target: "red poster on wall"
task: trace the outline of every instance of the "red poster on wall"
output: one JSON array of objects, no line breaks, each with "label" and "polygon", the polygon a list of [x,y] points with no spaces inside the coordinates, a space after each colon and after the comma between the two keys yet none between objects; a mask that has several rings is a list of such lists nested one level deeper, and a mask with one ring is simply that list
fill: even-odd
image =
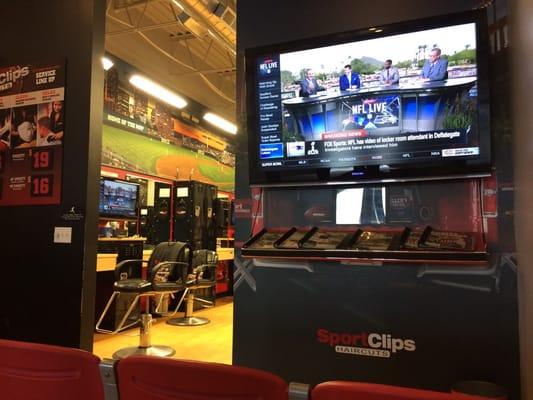
[{"label": "red poster on wall", "polygon": [[41,65],[14,65],[0,68],[0,206],[60,204],[61,195],[62,154],[65,131],[65,104],[64,100],[65,82],[65,63]]}]

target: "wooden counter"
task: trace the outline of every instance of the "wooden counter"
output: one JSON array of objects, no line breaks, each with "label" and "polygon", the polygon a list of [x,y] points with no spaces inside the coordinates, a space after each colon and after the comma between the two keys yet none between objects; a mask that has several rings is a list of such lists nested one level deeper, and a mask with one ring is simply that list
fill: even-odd
[{"label": "wooden counter", "polygon": [[107,242],[118,242],[123,241],[127,242],[142,241],[146,241],[147,239],[143,237],[126,237],[122,238],[114,237],[100,237],[99,236],[98,241]]},{"label": "wooden counter", "polygon": [[[114,270],[117,263],[117,258],[118,254],[114,253],[97,253],[97,272],[110,271]],[[234,256],[234,248],[218,248],[217,253],[219,261],[233,260]],[[153,250],[143,250],[143,260],[148,261],[151,254]]]},{"label": "wooden counter", "polygon": [[234,238],[222,237],[218,237],[216,240],[216,250],[218,257],[218,261],[226,261],[234,259]]},{"label": "wooden counter", "polygon": [[234,258],[234,248],[224,248],[220,247],[222,248],[217,248],[217,253],[219,262],[220,261],[233,260]]},{"label": "wooden counter", "polygon": [[143,260],[148,261],[150,256],[151,256],[152,252],[152,250],[143,250]]},{"label": "wooden counter", "polygon": [[97,269],[96,267],[97,272],[110,271],[114,270],[117,263],[117,258],[118,254],[114,253],[100,253],[98,254],[97,255]]}]

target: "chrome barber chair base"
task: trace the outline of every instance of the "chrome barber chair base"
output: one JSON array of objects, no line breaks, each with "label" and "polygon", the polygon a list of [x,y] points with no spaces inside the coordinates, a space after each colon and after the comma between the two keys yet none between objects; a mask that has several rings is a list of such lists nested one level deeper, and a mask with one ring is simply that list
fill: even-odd
[{"label": "chrome barber chair base", "polygon": [[175,354],[175,350],[168,346],[158,345],[154,345],[149,347],[144,348],[140,347],[130,347],[121,349],[115,352],[112,357],[117,360],[125,358],[129,356],[136,355],[144,355],[162,357],[170,357]]},{"label": "chrome barber chair base", "polygon": [[169,319],[166,323],[170,325],[181,326],[196,326],[208,324],[210,320],[206,318],[198,317],[192,316],[194,317],[186,317]]}]

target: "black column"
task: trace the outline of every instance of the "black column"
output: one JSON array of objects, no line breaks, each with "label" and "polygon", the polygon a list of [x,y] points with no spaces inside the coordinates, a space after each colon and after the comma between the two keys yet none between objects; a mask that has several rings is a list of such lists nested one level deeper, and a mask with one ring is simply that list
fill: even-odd
[{"label": "black column", "polygon": [[[103,97],[103,71],[101,65],[104,47],[105,0],[20,0],[2,2],[2,50],[0,54],[0,65],[66,61],[65,101],[66,109],[61,204],[57,206],[26,206],[0,207],[0,271],[0,337],[92,349],[96,263],[98,184],[100,164]],[[72,228],[72,244],[53,244],[53,233],[56,226]],[[69,220],[64,216],[73,206],[78,219]]]},{"label": "black column", "polygon": [[533,377],[531,373],[533,366],[533,272],[531,268],[533,261],[533,251],[531,245],[531,239],[533,235],[533,176],[531,162],[533,158],[533,115],[531,111],[531,103],[533,99],[533,72],[530,66],[533,61],[533,56],[531,50],[533,46],[533,37],[532,33],[533,3],[529,0],[515,0],[511,2],[512,28],[513,35],[511,43],[513,81],[513,116],[515,140],[514,144],[515,156],[514,160],[515,172],[516,208],[516,235],[518,258],[520,265],[518,279],[519,318],[522,382],[522,399],[529,399],[533,397]]}]

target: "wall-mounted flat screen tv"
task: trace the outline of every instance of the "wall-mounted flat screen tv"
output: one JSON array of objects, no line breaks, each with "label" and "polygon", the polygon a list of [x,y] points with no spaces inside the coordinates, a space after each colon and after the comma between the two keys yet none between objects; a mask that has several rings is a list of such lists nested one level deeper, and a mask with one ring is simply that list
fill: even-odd
[{"label": "wall-mounted flat screen tv", "polygon": [[250,184],[263,185],[291,183],[349,182],[424,179],[435,177],[481,176],[489,173],[491,165],[491,137],[489,125],[488,34],[484,11],[475,11],[401,23],[247,50],[246,55],[247,129],[249,138]]},{"label": "wall-mounted flat screen tv", "polygon": [[137,203],[139,186],[140,185],[124,181],[105,178],[101,178],[100,183],[99,211],[100,217],[129,218],[136,218],[137,214]]}]

